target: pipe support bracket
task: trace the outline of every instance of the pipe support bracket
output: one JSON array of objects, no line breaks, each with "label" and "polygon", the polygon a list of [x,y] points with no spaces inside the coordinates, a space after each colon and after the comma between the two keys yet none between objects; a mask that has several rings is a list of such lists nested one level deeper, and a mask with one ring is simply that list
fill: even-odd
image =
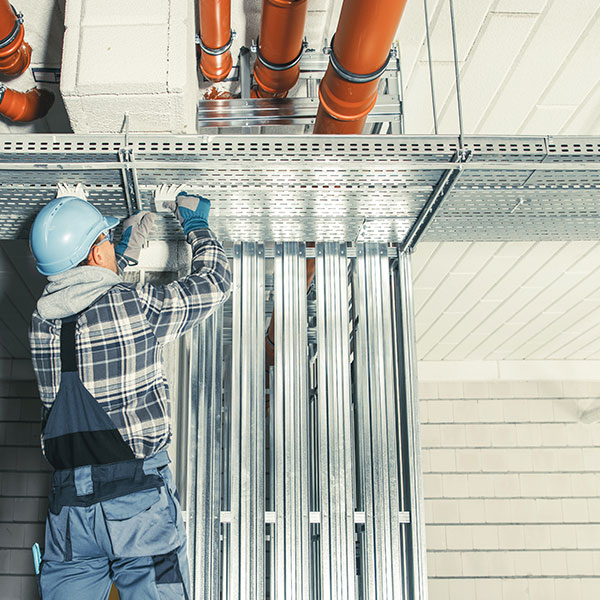
[{"label": "pipe support bracket", "polygon": [[340,64],[335,55],[334,48],[333,49],[335,34],[331,40],[329,55],[331,65],[335,72],[343,79],[351,83],[368,83],[377,79],[385,72],[390,59],[392,56],[392,50],[390,50],[387,58],[382,66],[374,72],[366,74],[359,74],[353,73],[347,70]]},{"label": "pipe support bracket", "polygon": [[302,42],[299,54],[295,58],[290,61],[286,63],[273,63],[269,61],[263,57],[260,51],[259,39],[257,39],[256,44],[256,50],[257,58],[264,66],[273,71],[279,71],[279,72],[288,70],[297,65],[300,61],[305,51],[308,46],[308,42],[305,40]]},{"label": "pipe support bracket", "polygon": [[211,48],[205,45],[202,40],[201,36],[196,36],[196,43],[201,47],[202,51],[209,55],[214,56],[218,56],[223,54],[227,52],[231,47],[234,40],[236,36],[236,32],[231,29],[229,39],[227,43],[223,46],[219,48]]}]

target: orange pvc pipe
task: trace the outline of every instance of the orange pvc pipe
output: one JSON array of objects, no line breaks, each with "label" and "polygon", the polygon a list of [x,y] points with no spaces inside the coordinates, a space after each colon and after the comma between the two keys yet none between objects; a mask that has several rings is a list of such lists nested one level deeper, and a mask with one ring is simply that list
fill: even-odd
[{"label": "orange pvc pipe", "polygon": [[0,87],[0,114],[13,121],[26,122],[35,120],[44,117],[48,112],[54,101],[54,94],[48,90],[35,88],[31,89],[26,92],[19,92],[8,88],[4,88],[3,95]]},{"label": "orange pvc pipe", "polygon": [[8,0],[0,0],[0,75],[9,76],[16,76],[21,74],[28,68],[31,58],[31,47],[24,40],[24,28]]},{"label": "orange pvc pipe", "polygon": [[[308,4],[307,0],[263,0],[258,52],[267,62],[279,65],[291,63],[297,58],[302,50],[304,31]],[[285,97],[290,89],[296,84],[300,71],[300,62],[284,70],[275,70],[262,63],[257,56],[254,67],[254,77],[257,84],[256,97]]]},{"label": "orange pvc pipe", "polygon": [[[199,0],[200,28],[200,35],[203,45],[207,48],[215,50],[226,46],[230,39],[231,33],[231,0]],[[199,67],[206,78],[216,82],[224,80],[232,69],[233,62],[230,49],[218,55],[213,55],[201,49]]]},{"label": "orange pvc pipe", "polygon": [[[387,58],[407,0],[344,0],[332,49],[339,64],[346,70],[354,74],[363,75],[373,73],[382,67]],[[368,114],[376,102],[379,78],[366,83],[353,83],[341,78],[330,63],[319,88],[320,103],[313,133],[326,134],[361,134]]]}]

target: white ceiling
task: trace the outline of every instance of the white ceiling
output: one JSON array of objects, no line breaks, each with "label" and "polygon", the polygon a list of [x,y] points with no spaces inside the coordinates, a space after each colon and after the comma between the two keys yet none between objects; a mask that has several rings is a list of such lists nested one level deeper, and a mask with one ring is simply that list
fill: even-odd
[{"label": "white ceiling", "polygon": [[[530,243],[421,243],[414,256],[415,292],[419,358],[427,361],[600,360],[600,243],[563,241]],[[491,134],[600,135],[600,3],[596,0],[454,0],[465,133]],[[401,57],[406,133],[434,133],[423,0],[409,0],[398,34]],[[431,36],[432,64],[440,133],[458,133],[449,0],[427,0]],[[38,292],[39,282],[30,283],[14,273],[14,250],[4,245],[0,278],[3,305],[0,356],[21,356],[27,319],[20,308]],[[62,2],[58,0],[14,0],[14,4],[25,14],[26,38],[34,48],[32,66],[58,66],[62,44]],[[306,31],[310,46],[317,48],[334,32],[342,0],[310,0]],[[234,55],[241,44],[248,45],[258,32],[261,0],[233,0],[233,28],[238,31]],[[0,121],[0,132],[67,131],[64,109],[59,100],[46,120],[36,124],[14,126]],[[9,84],[20,90],[34,86],[30,73]]]},{"label": "white ceiling", "polygon": [[422,243],[414,255],[413,270],[419,359],[426,360],[472,361],[477,360],[600,360],[600,242],[547,242],[491,243]]},{"label": "white ceiling", "polygon": [[[454,0],[464,125],[465,134],[541,134],[600,135],[600,61],[596,58],[600,52],[600,3],[596,0],[579,0],[572,2],[557,0]],[[405,90],[406,133],[433,133],[428,55],[425,36],[424,1],[409,0],[398,34]],[[427,0],[430,28],[433,73],[440,134],[457,132],[457,111],[449,0]]]}]

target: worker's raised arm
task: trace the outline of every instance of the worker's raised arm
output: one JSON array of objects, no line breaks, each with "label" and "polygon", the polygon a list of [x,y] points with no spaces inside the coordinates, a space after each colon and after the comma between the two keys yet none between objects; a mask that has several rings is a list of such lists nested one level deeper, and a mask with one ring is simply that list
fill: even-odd
[{"label": "worker's raised arm", "polygon": [[231,274],[228,260],[222,246],[208,227],[208,215],[210,208],[210,201],[203,197],[179,193],[174,201],[164,205],[173,211],[181,224],[192,249],[192,262],[190,274],[167,285],[158,286],[150,284],[139,286],[138,291],[144,312],[159,342],[166,343],[175,339],[189,330],[201,320],[207,317],[228,298],[231,284]]}]

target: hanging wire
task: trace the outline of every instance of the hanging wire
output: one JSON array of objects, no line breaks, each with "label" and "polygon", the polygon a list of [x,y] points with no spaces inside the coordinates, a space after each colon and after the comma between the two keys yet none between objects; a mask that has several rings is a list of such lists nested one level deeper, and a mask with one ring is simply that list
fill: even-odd
[{"label": "hanging wire", "polygon": [[449,0],[450,8],[451,24],[453,45],[455,72],[458,110],[459,128],[459,146],[462,151],[464,146],[463,141],[463,125],[462,108],[460,84],[458,58],[457,45],[456,30],[454,12],[454,4],[453,0]]},{"label": "hanging wire", "polygon": [[426,30],[426,35],[428,55],[430,82],[434,127],[434,133],[438,135],[438,128],[437,113],[435,95],[432,58],[430,36],[429,22],[428,13],[427,0],[424,0],[424,7]]}]

